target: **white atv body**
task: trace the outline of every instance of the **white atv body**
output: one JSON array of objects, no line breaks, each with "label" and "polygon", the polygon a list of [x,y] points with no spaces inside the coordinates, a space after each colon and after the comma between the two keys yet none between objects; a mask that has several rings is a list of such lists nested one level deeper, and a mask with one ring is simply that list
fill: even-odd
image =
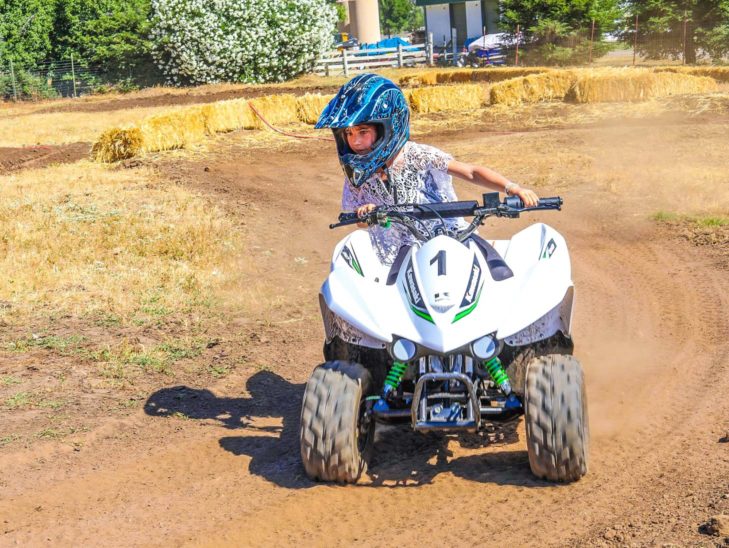
[{"label": "white atv body", "polygon": [[[516,347],[546,339],[560,331],[569,337],[573,304],[573,287],[568,249],[561,235],[545,224],[535,224],[516,234],[512,239],[488,242],[503,259],[513,275],[504,275],[503,265],[494,275],[481,248],[472,239],[465,244],[446,236],[439,236],[420,246],[413,246],[402,261],[395,281],[390,275],[391,267],[382,265],[372,248],[369,235],[365,230],[358,230],[343,239],[335,248],[330,274],[320,290],[328,341],[335,336],[347,337],[349,342],[373,348],[385,348],[397,337],[406,338],[439,354],[448,354],[486,334],[495,334],[496,338]],[[344,331],[336,327],[343,322],[354,328]]]},{"label": "white atv body", "polygon": [[[370,214],[369,222],[397,221],[409,227],[419,241],[402,249],[392,265],[383,265],[375,254],[367,230],[356,230],[335,247],[330,272],[319,294],[326,335],[324,364],[316,369],[307,385],[302,409],[301,440],[302,459],[308,474],[318,480],[355,481],[362,475],[373,447],[375,422],[409,421],[415,430],[477,430],[486,422],[525,414],[530,465],[537,476],[559,481],[578,480],[587,470],[587,416],[582,369],[572,355],[571,327],[574,296],[569,253],[563,236],[546,224],[537,223],[515,234],[511,240],[484,241],[473,231],[489,215],[514,217],[527,210],[517,201],[498,203],[498,195],[485,195],[483,208],[473,201],[435,207],[415,206],[404,213],[397,206]],[[465,215],[476,217],[468,229],[455,234],[441,222],[442,230],[431,230],[418,220]],[[561,199],[552,197],[542,209],[560,209]],[[341,224],[356,222],[350,214]]]}]

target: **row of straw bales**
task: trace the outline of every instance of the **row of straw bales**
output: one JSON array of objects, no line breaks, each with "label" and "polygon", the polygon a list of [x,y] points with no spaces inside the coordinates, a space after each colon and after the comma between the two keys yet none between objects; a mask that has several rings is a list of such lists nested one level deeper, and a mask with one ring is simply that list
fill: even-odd
[{"label": "row of straw bales", "polygon": [[498,83],[490,87],[490,103],[511,106],[526,103],[561,100],[580,103],[613,102],[633,102],[673,95],[693,93],[705,93],[717,91],[718,87],[714,79],[704,76],[694,76],[689,74],[666,72],[658,72],[648,69],[606,69],[585,69],[551,70],[541,74],[527,76]]},{"label": "row of straw bales", "polygon": [[708,77],[666,72],[657,72],[646,70],[623,70],[618,69],[609,71],[577,71],[574,84],[565,96],[565,100],[580,103],[613,102],[636,102],[643,101],[653,98],[695,93],[705,93],[717,91],[718,87],[716,81]]},{"label": "row of straw bales", "polygon": [[[261,129],[264,124],[249,106],[253,106],[272,127],[300,122],[313,125],[333,95],[308,94],[298,97],[291,94],[281,94],[262,97],[250,100],[237,99],[178,109],[167,114],[150,117],[138,125],[125,128],[113,128],[103,133],[92,148],[92,155],[97,161],[110,162],[130,158],[142,153],[183,148],[193,145],[214,134],[239,129]],[[485,86],[476,84],[428,87],[404,91],[411,109],[415,113],[476,109],[488,102]]]},{"label": "row of straw bales", "polygon": [[[705,76],[696,76],[687,71],[670,72],[628,68],[624,69],[571,69],[567,70],[543,69],[540,73],[523,75],[487,86],[479,83],[472,83],[413,88],[404,91],[412,112],[418,114],[448,111],[463,111],[474,110],[488,104],[512,106],[527,103],[563,100],[580,103],[619,101],[638,101],[678,94],[713,92],[717,90],[716,80]],[[103,133],[93,147],[92,154],[99,161],[110,162],[135,156],[141,153],[188,147],[214,134],[239,129],[261,129],[264,122],[253,112],[252,105],[270,125],[277,126],[300,122],[313,125],[332,96],[309,94],[299,97],[289,94],[281,94],[262,97],[250,100],[238,99],[179,109],[164,115],[152,117],[135,126],[124,128],[113,128]],[[514,69],[510,73],[515,76],[520,69]],[[505,75],[507,69],[500,69]]]},{"label": "row of straw bales", "polygon": [[720,83],[729,83],[729,67],[725,66],[679,66],[675,67],[659,67],[654,69],[655,72],[671,72],[681,74],[686,74],[696,76],[700,76],[709,77]]},{"label": "row of straw bales", "polygon": [[495,83],[514,78],[543,73],[550,69],[539,67],[522,68],[518,67],[505,67],[501,68],[457,69],[438,71],[431,70],[414,73],[399,79],[399,85],[405,87],[411,87],[430,86],[444,84],[479,82],[484,83]]}]

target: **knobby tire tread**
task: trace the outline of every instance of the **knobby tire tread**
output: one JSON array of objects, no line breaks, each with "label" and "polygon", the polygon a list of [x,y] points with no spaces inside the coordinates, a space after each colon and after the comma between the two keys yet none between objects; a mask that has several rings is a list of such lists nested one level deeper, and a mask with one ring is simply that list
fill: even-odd
[{"label": "knobby tire tread", "polygon": [[529,460],[532,471],[538,477],[552,481],[569,482],[580,479],[587,471],[589,434],[586,397],[582,369],[578,361],[571,356],[557,354],[534,358],[527,368],[525,397],[526,417],[526,432]]}]

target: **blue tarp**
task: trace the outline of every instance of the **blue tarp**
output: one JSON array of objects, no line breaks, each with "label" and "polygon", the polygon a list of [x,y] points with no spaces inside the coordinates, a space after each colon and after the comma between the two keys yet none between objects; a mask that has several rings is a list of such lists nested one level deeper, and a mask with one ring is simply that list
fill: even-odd
[{"label": "blue tarp", "polygon": [[387,48],[396,48],[400,45],[402,45],[405,51],[418,49],[416,47],[412,47],[410,43],[403,39],[398,37],[388,38],[389,39],[382,40],[376,43],[368,44],[364,43],[359,45],[360,50],[376,49]]}]

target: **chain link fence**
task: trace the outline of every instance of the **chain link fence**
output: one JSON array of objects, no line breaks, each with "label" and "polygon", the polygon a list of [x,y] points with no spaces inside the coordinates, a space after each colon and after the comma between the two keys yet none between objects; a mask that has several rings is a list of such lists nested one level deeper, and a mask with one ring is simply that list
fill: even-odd
[{"label": "chain link fence", "polygon": [[122,69],[115,67],[112,73],[108,68],[97,67],[70,57],[69,58],[39,63],[29,67],[7,60],[0,59],[0,98],[7,100],[38,100],[67,97],[77,97],[94,93],[105,93],[114,89],[122,92],[164,83],[164,77],[150,68]]}]

